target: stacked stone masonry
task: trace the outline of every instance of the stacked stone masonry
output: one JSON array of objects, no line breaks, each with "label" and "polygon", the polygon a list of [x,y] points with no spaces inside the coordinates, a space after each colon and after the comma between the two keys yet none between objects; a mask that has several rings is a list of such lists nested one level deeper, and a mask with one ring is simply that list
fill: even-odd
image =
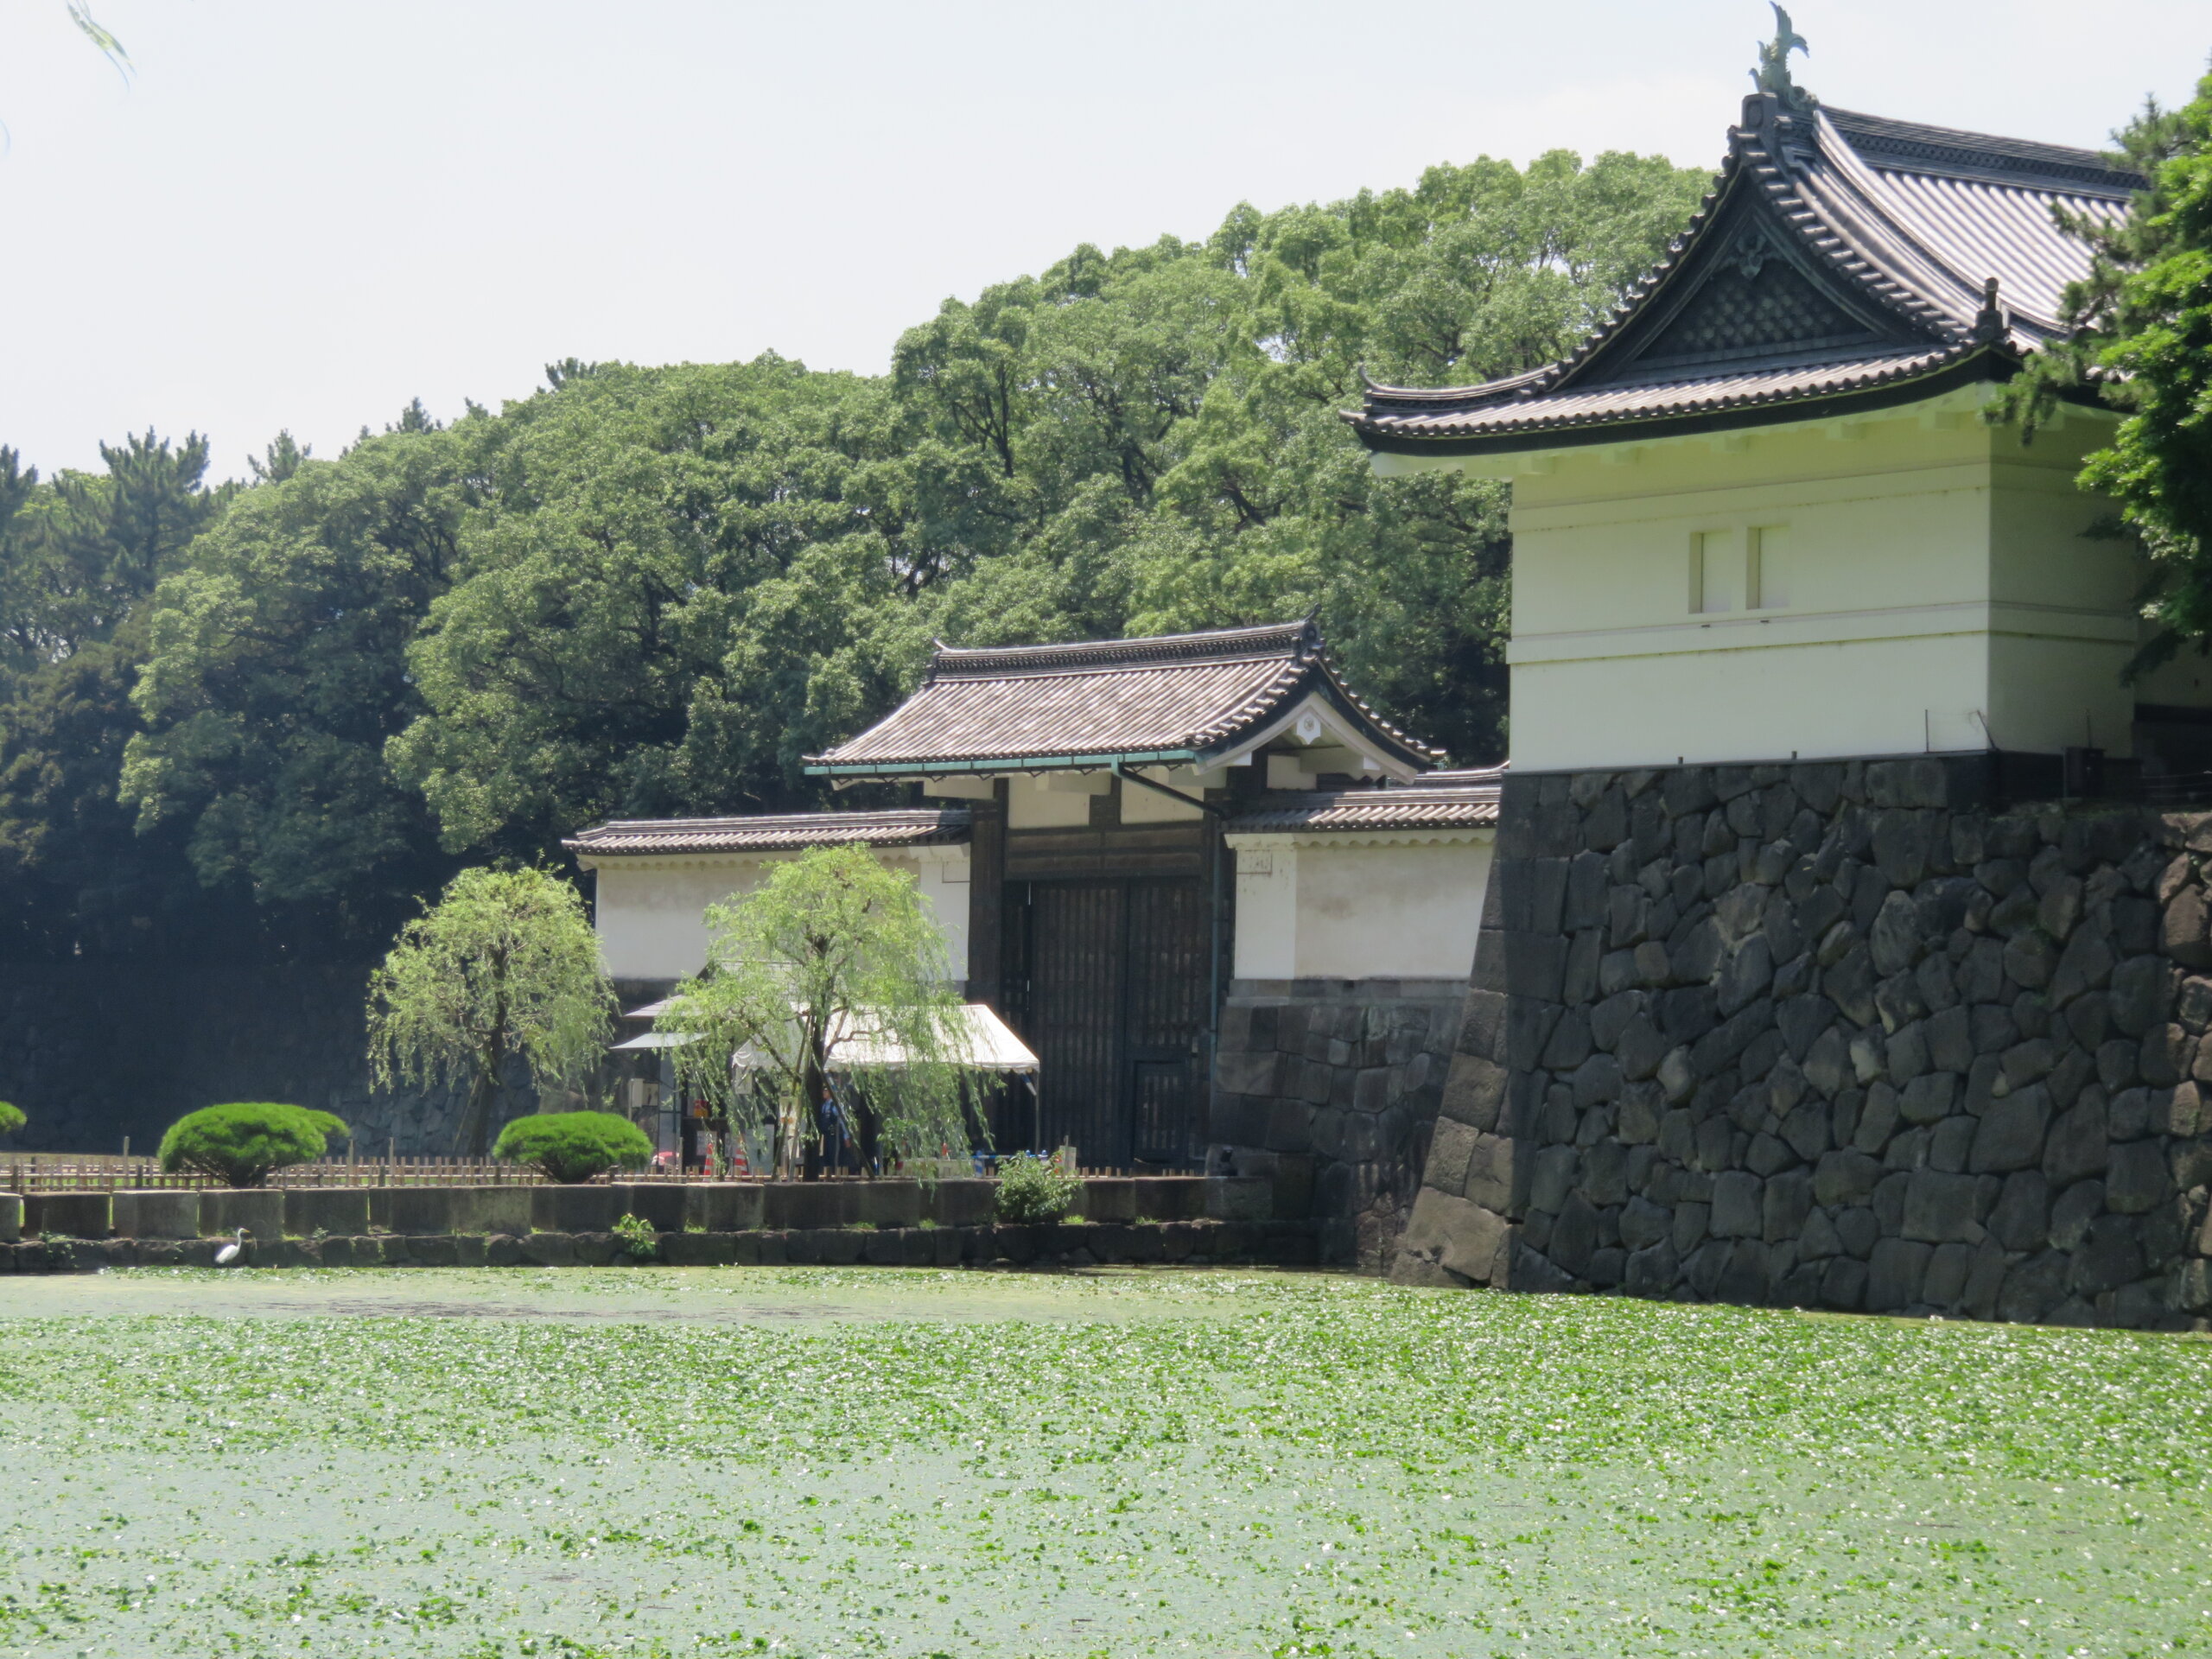
[{"label": "stacked stone masonry", "polygon": [[[152,956],[0,961],[0,1096],[27,1111],[29,1128],[0,1143],[0,1156],[15,1150],[119,1151],[123,1136],[144,1153],[178,1116],[221,1100],[283,1100],[329,1109],[350,1126],[363,1153],[450,1154],[466,1089],[438,1086],[381,1091],[372,1088],[363,1018],[369,963],[218,960]],[[497,1121],[535,1109],[525,1066],[516,1061],[494,1115]]]},{"label": "stacked stone masonry", "polygon": [[1991,810],[1980,766],[1922,760],[1517,777],[1506,785],[1498,852],[1465,1013],[1420,1194],[1392,1271],[1400,1280],[2069,1324],[2201,1330],[2211,1324],[2212,945],[2212,817],[2085,806]]},{"label": "stacked stone masonry", "polygon": [[[1308,1220],[1195,1220],[886,1229],[842,1228],[657,1233],[652,1258],[675,1266],[786,1265],[1077,1268],[1100,1265],[1175,1263],[1311,1267],[1316,1261],[1315,1225]],[[524,1234],[392,1234],[251,1242],[240,1265],[250,1268],[480,1267],[638,1266],[625,1239],[609,1232],[534,1231]],[[214,1266],[221,1239],[79,1239],[54,1237],[0,1245],[0,1274],[84,1273],[133,1266]]]},{"label": "stacked stone masonry", "polygon": [[1322,1260],[1378,1274],[1385,1270],[1407,1223],[1450,1062],[1465,988],[1452,982],[1409,981],[1235,982],[1224,1013],[1210,1138],[1237,1172],[1274,1175],[1280,1192],[1303,1192],[1306,1212],[1320,1223]]}]

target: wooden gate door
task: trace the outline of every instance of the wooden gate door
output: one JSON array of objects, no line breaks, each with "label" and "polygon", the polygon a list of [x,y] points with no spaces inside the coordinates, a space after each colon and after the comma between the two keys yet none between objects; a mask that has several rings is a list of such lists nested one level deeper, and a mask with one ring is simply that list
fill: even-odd
[{"label": "wooden gate door", "polygon": [[1024,937],[1009,954],[1028,969],[1015,1012],[1020,1030],[1039,1058],[1043,1145],[1073,1144],[1085,1165],[1186,1166],[1202,1158],[1203,1084],[1197,1050],[1205,1023],[1211,942],[1205,888],[1190,882],[1078,881],[1033,883],[1022,910]]}]

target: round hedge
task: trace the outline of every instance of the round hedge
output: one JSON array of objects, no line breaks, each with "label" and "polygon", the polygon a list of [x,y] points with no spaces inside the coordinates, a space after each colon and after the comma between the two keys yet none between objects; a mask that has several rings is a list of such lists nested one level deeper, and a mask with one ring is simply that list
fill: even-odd
[{"label": "round hedge", "polygon": [[23,1127],[27,1121],[26,1116],[19,1108],[5,1101],[0,1101],[0,1136],[11,1134]]},{"label": "round hedge", "polygon": [[313,1160],[325,1154],[328,1138],[348,1134],[345,1122],[328,1112],[278,1103],[234,1103],[213,1105],[186,1115],[168,1129],[158,1149],[161,1166],[167,1172],[195,1171],[238,1188],[260,1186],[272,1170]]},{"label": "round hedge", "polygon": [[505,1128],[493,1150],[496,1158],[537,1166],[552,1182],[579,1184],[613,1168],[641,1166],[652,1158],[653,1144],[638,1126],[620,1116],[606,1112],[580,1111],[524,1116],[512,1121]]}]

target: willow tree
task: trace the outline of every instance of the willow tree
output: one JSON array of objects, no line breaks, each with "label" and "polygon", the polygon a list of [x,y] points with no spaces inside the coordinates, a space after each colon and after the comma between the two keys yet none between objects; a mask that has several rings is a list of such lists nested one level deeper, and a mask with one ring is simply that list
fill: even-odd
[{"label": "willow tree", "polygon": [[576,890],[544,870],[475,868],[456,874],[435,906],[408,925],[371,981],[368,1016],[371,1063],[378,1086],[467,1083],[467,1100],[455,1138],[456,1151],[481,1156],[487,1141],[491,1108],[511,1059],[520,1057],[539,1090],[578,1083],[603,1054],[612,1033],[613,997],[594,931]]},{"label": "willow tree", "polygon": [[953,988],[942,935],[912,875],[886,868],[863,847],[817,848],[772,868],[761,887],[707,908],[710,943],[707,968],[682,984],[657,1021],[660,1030],[688,1039],[671,1050],[685,1093],[723,1103],[733,1121],[775,1134],[779,1169],[788,1171],[803,1147],[825,1140],[821,1108],[834,1096],[849,1116],[866,1164],[967,1151],[971,1133],[968,1103],[981,1071],[969,1062],[963,1003]]}]

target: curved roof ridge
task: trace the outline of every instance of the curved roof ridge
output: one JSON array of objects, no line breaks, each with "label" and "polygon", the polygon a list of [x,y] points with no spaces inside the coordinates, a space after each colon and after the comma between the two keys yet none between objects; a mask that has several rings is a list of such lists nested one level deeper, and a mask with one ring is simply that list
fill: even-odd
[{"label": "curved roof ridge", "polygon": [[1824,105],[1821,111],[1855,151],[1878,167],[1902,171],[1952,173],[1961,170],[2017,175],[2019,182],[2063,185],[2086,194],[2107,194],[2121,200],[2145,186],[2145,180],[2111,153],[1933,125]]},{"label": "curved roof ridge", "polygon": [[1128,639],[1000,647],[937,647],[923,681],[925,685],[944,679],[997,677],[1026,673],[1085,673],[1208,661],[1231,661],[1308,654],[1319,646],[1318,628],[1309,620]]}]

